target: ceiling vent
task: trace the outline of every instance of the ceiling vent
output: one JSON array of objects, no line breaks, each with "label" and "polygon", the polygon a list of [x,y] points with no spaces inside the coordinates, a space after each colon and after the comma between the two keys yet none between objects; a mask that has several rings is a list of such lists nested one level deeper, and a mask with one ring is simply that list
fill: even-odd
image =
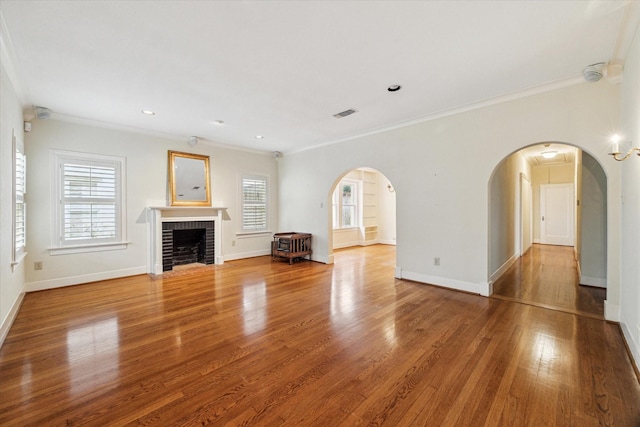
[{"label": "ceiling vent", "polygon": [[50,118],[51,116],[51,112],[48,108],[36,106],[34,108],[36,115],[37,118],[41,120],[46,120]]},{"label": "ceiling vent", "polygon": [[335,114],[334,115],[335,118],[342,118],[348,116],[357,112],[357,110],[353,109],[349,109],[342,112]]}]

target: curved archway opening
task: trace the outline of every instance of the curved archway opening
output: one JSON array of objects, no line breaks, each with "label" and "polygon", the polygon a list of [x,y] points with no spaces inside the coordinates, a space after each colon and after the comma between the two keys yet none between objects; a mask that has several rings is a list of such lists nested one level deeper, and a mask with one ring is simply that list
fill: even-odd
[{"label": "curved archway opening", "polygon": [[[330,189],[327,199],[327,206],[331,208],[328,226],[329,259],[333,260],[335,250],[380,245],[387,245],[396,246],[396,196],[395,189],[387,177],[381,172],[375,169],[366,167],[360,167],[346,172],[337,177]],[[393,251],[393,261],[395,265],[395,251]]]},{"label": "curved archway opening", "polygon": [[532,304],[603,317],[606,294],[607,262],[607,179],[603,168],[593,156],[573,145],[556,142],[544,142],[525,147],[507,156],[495,167],[489,182],[489,280],[493,283],[494,297],[513,299]]}]

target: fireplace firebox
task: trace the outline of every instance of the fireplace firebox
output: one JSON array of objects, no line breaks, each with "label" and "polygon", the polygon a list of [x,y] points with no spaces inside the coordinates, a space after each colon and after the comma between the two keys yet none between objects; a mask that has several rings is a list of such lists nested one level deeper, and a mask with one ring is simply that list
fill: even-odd
[{"label": "fireplace firebox", "polygon": [[214,246],[214,221],[180,221],[176,222],[162,222],[162,267],[163,271],[171,271],[174,266],[194,263],[213,264],[215,259]]}]

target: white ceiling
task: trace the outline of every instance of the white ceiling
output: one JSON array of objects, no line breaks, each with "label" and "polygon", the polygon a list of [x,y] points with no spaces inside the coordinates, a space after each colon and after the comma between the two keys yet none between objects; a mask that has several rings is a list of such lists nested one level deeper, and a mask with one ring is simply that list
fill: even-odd
[{"label": "white ceiling", "polygon": [[[49,107],[58,118],[80,117],[186,139],[193,134],[208,141],[258,150],[292,152],[467,108],[501,98],[579,82],[582,68],[596,62],[621,62],[626,55],[630,38],[638,25],[637,2],[617,1],[215,1],[1,1],[4,46],[13,58],[13,68],[20,81],[17,88],[25,104]],[[351,107],[359,112],[337,120],[333,115]],[[388,85],[403,85],[399,92],[387,92]],[[155,117],[141,114],[143,109],[155,111]],[[225,126],[214,126],[213,120],[224,120]]]},{"label": "white ceiling", "polygon": [[[545,143],[531,146],[522,149],[521,152],[532,166],[544,166],[571,163],[575,162],[576,153],[577,149],[572,146],[560,143],[550,141]],[[545,152],[556,152],[555,156],[551,158],[544,158],[541,154]]]}]

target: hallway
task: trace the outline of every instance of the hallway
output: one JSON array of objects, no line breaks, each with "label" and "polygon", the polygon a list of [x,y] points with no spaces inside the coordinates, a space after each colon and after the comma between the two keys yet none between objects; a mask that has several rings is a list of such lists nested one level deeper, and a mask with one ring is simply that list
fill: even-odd
[{"label": "hallway", "polygon": [[586,286],[580,286],[576,263],[574,257],[573,247],[534,244],[531,248],[510,267],[505,274],[495,282],[492,298],[523,303],[536,306],[585,316],[600,319],[604,319],[604,301],[606,297],[606,289]]}]

